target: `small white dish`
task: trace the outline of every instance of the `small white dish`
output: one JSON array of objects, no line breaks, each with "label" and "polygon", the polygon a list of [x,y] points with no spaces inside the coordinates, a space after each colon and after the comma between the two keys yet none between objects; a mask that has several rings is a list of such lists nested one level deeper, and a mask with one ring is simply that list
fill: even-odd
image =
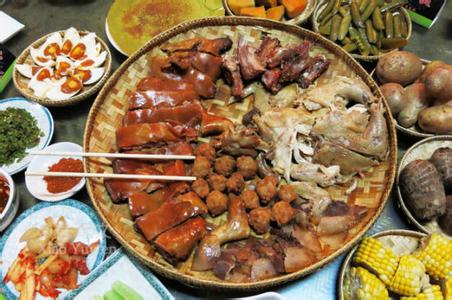
[{"label": "small white dish", "polygon": [[25,27],[22,23],[19,22],[15,19],[2,11],[0,11],[0,44],[3,44],[20,31]]},{"label": "small white dish", "polygon": [[[32,148],[27,149],[26,151],[33,151],[40,150],[46,147],[50,142],[52,138],[54,130],[54,122],[51,114],[47,108],[37,103],[29,101],[24,98],[20,97],[11,98],[0,100],[0,110],[5,110],[9,107],[21,108],[26,110],[37,120],[37,124],[44,134],[40,139],[38,145]],[[21,160],[17,162],[13,163],[9,165],[0,165],[1,169],[2,168],[11,175],[15,174],[25,169],[28,165],[32,159],[32,156],[28,155]]]},{"label": "small white dish", "polygon": [[116,281],[120,281],[124,283],[141,295],[146,299],[160,300],[175,300],[165,287],[151,271],[134,258],[128,255],[120,248],[105,260],[101,265],[88,275],[88,278],[75,290],[66,295],[64,299],[76,300],[93,299],[94,296],[102,296],[112,288],[112,284]]},{"label": "small white dish", "polygon": [[6,178],[9,188],[9,197],[5,208],[0,214],[0,233],[11,223],[15,216],[18,210],[19,204],[19,193],[17,193],[14,182],[10,175],[4,170],[0,168],[0,177]]},{"label": "small white dish", "polygon": [[[36,198],[45,201],[53,202],[62,200],[72,196],[84,187],[86,182],[85,178],[82,178],[79,183],[69,190],[65,192],[56,194],[50,193],[47,189],[47,183],[44,181],[43,176],[28,176],[26,172],[47,172],[49,167],[65,157],[59,156],[41,156],[35,155],[29,165],[25,174],[25,181],[28,191]],[[77,144],[69,142],[62,142],[53,144],[43,149],[43,152],[84,152],[81,146]],[[76,159],[83,159],[79,156],[77,157],[70,157]]]},{"label": "small white dish", "polygon": [[[6,274],[8,269],[16,258],[21,249],[25,246],[25,242],[19,242],[20,238],[26,230],[32,227],[42,227],[44,223],[45,218],[50,217],[57,219],[62,216],[65,218],[69,226],[79,228],[77,236],[75,240],[86,244],[90,244],[99,241],[99,245],[87,258],[86,262],[89,270],[94,271],[96,267],[100,265],[104,258],[106,250],[106,240],[105,231],[101,222],[97,215],[91,207],[79,201],[69,199],[58,203],[52,203],[42,202],[35,205],[21,214],[0,238],[0,255],[1,259],[0,270],[0,289],[8,299],[17,299],[19,293],[11,282],[6,283],[2,280]],[[92,273],[89,274],[85,275],[78,274],[78,286]],[[36,293],[35,300],[46,300],[51,299]],[[58,299],[64,298],[69,292],[65,290],[61,290],[62,292]]]}]

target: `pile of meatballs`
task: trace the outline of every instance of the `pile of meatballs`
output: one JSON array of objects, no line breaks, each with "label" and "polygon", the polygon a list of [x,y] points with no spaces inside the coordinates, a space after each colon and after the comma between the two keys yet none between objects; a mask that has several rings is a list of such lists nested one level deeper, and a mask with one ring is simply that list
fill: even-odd
[{"label": "pile of meatballs", "polygon": [[199,145],[195,151],[196,158],[192,168],[192,175],[198,178],[192,184],[192,189],[199,197],[205,200],[210,216],[217,217],[227,211],[229,198],[240,196],[248,213],[248,220],[250,225],[257,234],[263,234],[268,232],[272,221],[281,226],[289,223],[296,217],[296,210],[289,204],[297,198],[297,193],[292,185],[281,185],[278,189],[278,179],[273,176],[265,176],[262,180],[258,175],[258,168],[256,160],[250,156],[241,156],[236,159],[228,155],[218,155],[214,147],[206,143]]}]

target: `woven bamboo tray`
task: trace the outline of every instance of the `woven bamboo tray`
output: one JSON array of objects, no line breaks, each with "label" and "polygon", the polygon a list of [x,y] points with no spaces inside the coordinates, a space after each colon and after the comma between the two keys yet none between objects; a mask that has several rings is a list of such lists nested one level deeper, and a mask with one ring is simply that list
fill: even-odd
[{"label": "woven bamboo tray", "polygon": [[[301,25],[305,23],[311,16],[317,4],[317,0],[308,0],[307,6],[301,14],[291,19],[288,19],[284,18],[281,22],[288,24],[299,25]],[[228,0],[221,0],[223,1],[223,5],[228,15],[233,16],[237,16],[230,8],[228,2]]]},{"label": "woven bamboo tray", "polygon": [[[317,6],[312,15],[312,22],[313,28],[315,32],[319,32],[319,23],[315,20],[317,20],[318,16],[323,10],[326,6],[328,1],[324,0],[317,5]],[[402,7],[400,10],[401,14],[407,23],[407,29],[408,31],[406,40],[407,38],[408,42],[412,34],[412,22],[407,10],[406,9]],[[352,56],[357,59],[361,61],[374,62],[378,60],[383,54],[377,55],[367,56],[356,54],[353,53]],[[397,49],[392,50],[393,51]]]},{"label": "woven bamboo tray", "polygon": [[424,233],[432,233],[436,232],[448,236],[439,226],[436,220],[424,223],[419,222],[411,213],[404,201],[399,184],[400,173],[406,165],[416,159],[429,159],[435,150],[442,147],[447,147],[452,148],[452,135],[447,135],[443,136],[436,136],[424,139],[418,142],[408,149],[402,158],[399,165],[397,173],[396,186],[398,201],[398,205],[405,215],[408,221]]},{"label": "woven bamboo tray", "polygon": [[[412,252],[418,248],[419,240],[427,235],[426,234],[414,231],[406,230],[386,230],[371,236],[374,238],[378,238],[384,245],[390,247],[398,255],[406,254]],[[350,269],[351,261],[358,246],[355,246],[347,255],[343,263],[338,277],[337,286],[337,299],[342,300],[346,299],[345,295],[347,291],[344,291],[344,282]]]},{"label": "woven bamboo tray", "polygon": [[[128,97],[135,89],[137,83],[148,73],[148,57],[162,53],[159,47],[169,42],[196,37],[217,38],[221,36],[230,36],[236,46],[240,34],[250,43],[260,44],[260,38],[265,33],[279,38],[284,45],[307,39],[314,44],[312,51],[324,53],[331,61],[330,69],[318,80],[325,82],[338,75],[355,76],[360,77],[371,89],[376,96],[382,99],[382,95],[374,81],[358,63],[338,46],[317,34],[299,27],[269,20],[238,17],[221,17],[219,18],[209,18],[188,22],[175,27],[153,38],[142,48],[123,63],[108,81],[97,97],[89,114],[84,136],[84,151],[101,152],[113,152],[117,150],[115,142],[115,129],[121,125],[122,119],[128,107]],[[98,213],[117,240],[135,256],[161,275],[177,280],[185,284],[202,288],[213,288],[222,290],[251,291],[270,288],[299,278],[313,272],[331,261],[354,245],[379,216],[387,200],[395,176],[396,166],[396,134],[394,124],[386,102],[382,100],[385,106],[389,136],[390,152],[388,159],[368,172],[364,178],[359,180],[357,190],[348,197],[349,202],[369,207],[369,215],[350,231],[349,238],[342,247],[320,261],[302,270],[270,279],[247,283],[232,283],[219,280],[210,272],[191,272],[191,257],[176,268],[167,263],[159,254],[155,253],[148,242],[134,230],[134,224],[127,205],[113,205],[101,180],[89,179],[87,183],[88,192]],[[226,116],[233,120],[239,120],[253,106],[249,100],[226,107],[221,101],[203,101],[209,111]],[[84,165],[86,172],[111,172],[110,162],[106,160],[86,159]],[[329,192],[336,198],[347,198],[344,188]]]},{"label": "woven bamboo tray", "polygon": [[[398,122],[396,118],[394,118],[395,124],[397,130],[408,136],[410,136],[418,139],[421,138],[426,138],[434,136],[436,134],[423,132],[416,124],[410,128],[406,128],[398,124]],[[378,79],[376,75],[376,69],[373,69],[371,73],[370,74],[374,80],[378,83],[379,83]],[[424,66],[431,62],[430,60],[422,59],[421,60]]]},{"label": "woven bamboo tray", "polygon": [[[110,74],[111,70],[111,64],[112,60],[110,51],[107,45],[103,40],[96,36],[96,41],[101,44],[101,51],[107,51],[107,57],[102,67],[105,67],[105,72],[101,79],[92,85],[84,86],[81,91],[69,99],[51,100],[47,98],[39,97],[35,96],[32,90],[28,88],[29,79],[23,76],[14,67],[13,78],[14,84],[17,90],[25,97],[30,100],[41,104],[45,106],[57,107],[73,105],[85,100],[100,90],[100,88],[104,85]],[[30,54],[30,48],[32,47],[36,48],[42,45],[52,33],[50,33],[34,42],[20,54],[16,61],[16,65],[25,63],[30,64],[34,64]],[[85,31],[79,31],[81,37],[89,33]],[[63,37],[64,31],[58,31]]]}]

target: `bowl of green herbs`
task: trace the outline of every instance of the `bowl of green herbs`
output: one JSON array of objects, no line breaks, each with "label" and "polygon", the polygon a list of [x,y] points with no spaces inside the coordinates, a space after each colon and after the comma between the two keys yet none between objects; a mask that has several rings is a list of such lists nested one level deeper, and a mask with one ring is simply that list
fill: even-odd
[{"label": "bowl of green herbs", "polygon": [[53,118],[47,108],[39,104],[29,101],[24,98],[9,98],[0,101],[0,167],[11,175],[19,172],[25,169],[30,162],[32,157],[28,153],[29,151],[40,150],[46,147],[50,142],[53,136],[54,126]]}]

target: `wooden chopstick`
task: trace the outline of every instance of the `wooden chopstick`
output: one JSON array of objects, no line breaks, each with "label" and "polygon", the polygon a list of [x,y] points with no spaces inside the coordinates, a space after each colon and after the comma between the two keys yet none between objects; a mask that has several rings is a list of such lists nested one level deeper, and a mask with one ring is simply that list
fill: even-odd
[{"label": "wooden chopstick", "polygon": [[94,157],[115,158],[119,158],[142,159],[167,160],[194,160],[196,156],[188,155],[175,155],[153,154],[137,154],[115,153],[108,153],[86,152],[63,152],[57,151],[53,152],[43,151],[31,151],[27,153],[31,155],[48,156],[64,156],[87,157]]},{"label": "wooden chopstick", "polygon": [[157,175],[152,175],[130,174],[122,174],[100,173],[91,173],[69,172],[35,172],[31,171],[24,174],[27,176],[41,176],[64,177],[77,177],[100,178],[128,179],[143,179],[150,180],[187,181],[193,181],[197,178],[193,176],[179,176]]}]

